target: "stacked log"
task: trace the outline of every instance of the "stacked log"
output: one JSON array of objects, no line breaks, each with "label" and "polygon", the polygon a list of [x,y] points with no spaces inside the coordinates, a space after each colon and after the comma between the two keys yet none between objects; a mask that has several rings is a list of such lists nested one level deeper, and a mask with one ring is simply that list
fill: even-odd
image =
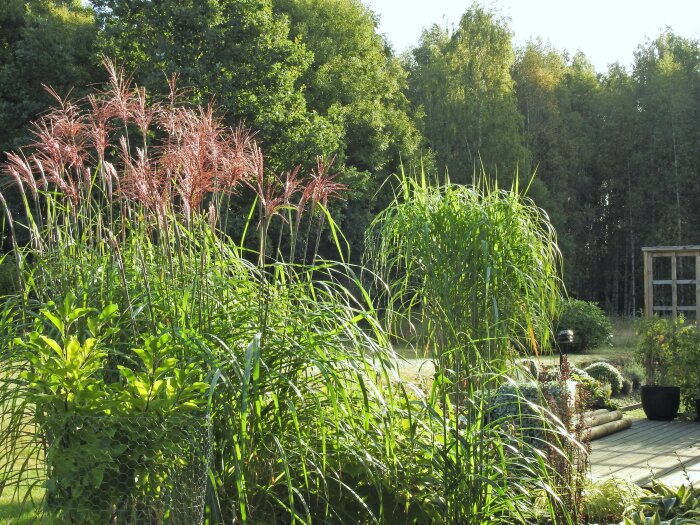
[{"label": "stacked log", "polygon": [[584,424],[585,428],[589,429],[589,437],[591,441],[631,427],[632,421],[629,419],[625,419],[623,413],[618,410],[599,409],[584,414]]}]

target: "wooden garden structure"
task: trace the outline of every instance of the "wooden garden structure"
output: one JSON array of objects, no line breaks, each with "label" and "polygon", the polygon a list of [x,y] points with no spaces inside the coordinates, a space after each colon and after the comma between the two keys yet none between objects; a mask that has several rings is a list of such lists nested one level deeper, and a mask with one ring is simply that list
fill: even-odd
[{"label": "wooden garden structure", "polygon": [[690,245],[686,246],[668,246],[646,247],[642,248],[644,259],[644,278],[645,316],[649,318],[653,315],[668,316],[674,319],[679,315],[683,315],[689,322],[700,324],[700,245]]}]

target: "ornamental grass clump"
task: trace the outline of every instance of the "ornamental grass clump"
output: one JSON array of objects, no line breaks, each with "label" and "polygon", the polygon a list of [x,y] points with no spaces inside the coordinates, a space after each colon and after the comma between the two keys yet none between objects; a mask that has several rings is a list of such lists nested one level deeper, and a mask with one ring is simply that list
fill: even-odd
[{"label": "ornamental grass clump", "polygon": [[[397,338],[406,333],[406,326],[415,327],[405,341],[434,360],[436,372],[428,403],[434,407],[433,416],[439,438],[434,445],[437,477],[444,493],[444,521],[448,523],[523,522],[532,519],[533,493],[545,494],[548,516],[557,523],[576,523],[580,515],[580,486],[586,459],[582,447],[571,438],[571,420],[564,422],[546,408],[546,398],[538,391],[536,404],[519,388],[511,392],[509,398],[494,403],[502,386],[515,370],[514,359],[525,353],[547,351],[562,286],[559,276],[560,256],[553,228],[544,213],[518,191],[517,184],[507,192],[488,182],[485,175],[471,186],[429,184],[424,174],[419,180],[404,176],[400,178],[394,201],[373,221],[368,234],[366,259],[377,273],[388,329]],[[512,417],[493,417],[494,411],[507,406],[522,415],[528,427],[536,428],[545,439],[533,440],[513,430]]]},{"label": "ornamental grass clump", "polygon": [[[509,191],[490,185],[485,175],[471,187],[453,184],[429,185],[424,176],[420,181],[407,177],[402,178],[393,203],[378,215],[370,228],[367,259],[388,284],[389,312],[401,312],[423,329],[416,334],[416,341],[445,368],[454,369],[460,356],[466,365],[480,357],[501,364],[525,348],[537,352],[549,349],[549,341],[562,284],[558,273],[561,261],[555,233],[544,212],[519,193],[517,186]],[[454,346],[463,348],[459,353],[444,351]],[[389,316],[389,322],[393,325],[402,318]]]},{"label": "ornamental grass clump", "polygon": [[592,481],[586,486],[584,495],[587,518],[590,523],[618,523],[622,521],[625,513],[630,513],[638,506],[641,499],[648,495],[648,492],[637,485],[626,479],[612,477],[604,479]]},{"label": "ornamental grass clump", "polygon": [[[26,151],[9,155],[3,172],[21,191],[24,213],[18,216],[4,206],[5,224],[10,232],[29,233],[26,245],[11,235],[19,290],[5,299],[1,312],[0,399],[0,490],[30,505],[30,496],[44,495],[35,505],[57,523],[70,523],[82,511],[86,521],[116,505],[94,482],[77,503],[77,485],[63,474],[76,469],[61,469],[51,458],[79,457],[80,443],[57,456],[46,449],[60,417],[77,415],[77,405],[56,403],[66,414],[41,409],[66,393],[59,383],[34,380],[51,372],[52,360],[32,361],[26,345],[46,337],[60,344],[59,329],[45,317],[51,306],[70,300],[72,316],[111,311],[108,340],[100,344],[88,383],[95,402],[114,402],[109,412],[120,411],[122,417],[142,417],[154,410],[154,402],[123,404],[114,389],[140,392],[147,401],[166,394],[178,376],[194,392],[186,401],[211,420],[212,448],[205,519],[210,523],[256,523],[381,522],[386,514],[412,508],[414,496],[400,475],[404,469],[416,471],[417,446],[404,426],[413,408],[396,373],[396,359],[376,320],[366,293],[350,265],[320,260],[314,247],[298,262],[295,258],[295,245],[317,246],[322,225],[341,243],[342,238],[326,208],[330,199],[342,197],[343,188],[330,170],[330,162],[320,160],[308,176],[295,169],[280,175],[269,173],[251,131],[224,128],[213,109],[181,104],[174,83],[171,97],[155,102],[109,62],[110,85],[81,102],[62,101],[35,124],[35,142]],[[141,358],[143,347],[164,338],[175,341],[173,359],[142,393],[144,375],[160,369]],[[292,238],[289,255],[283,258],[268,237],[272,224]],[[142,446],[144,457],[157,458],[158,442],[168,437],[153,426]],[[247,218],[246,239],[231,239],[225,224],[238,213]],[[177,523],[174,513],[160,507],[136,523]],[[148,493],[166,493],[168,476],[154,475],[146,486]],[[252,195],[253,205],[242,210],[230,209],[237,196]],[[161,405],[163,418],[174,422],[180,404]],[[90,337],[86,320],[76,340],[84,351]],[[46,480],[61,478],[57,497],[52,497]],[[122,474],[134,485],[141,477],[131,468]],[[79,405],[100,417],[106,411]],[[115,465],[98,462],[106,473]],[[197,373],[182,375],[191,366]]]}]

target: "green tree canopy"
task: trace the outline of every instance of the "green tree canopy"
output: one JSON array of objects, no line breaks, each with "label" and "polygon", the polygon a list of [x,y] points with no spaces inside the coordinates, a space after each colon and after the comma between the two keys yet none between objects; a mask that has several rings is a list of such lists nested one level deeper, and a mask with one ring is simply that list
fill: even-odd
[{"label": "green tree canopy", "polygon": [[405,95],[408,75],[377,32],[376,16],[358,0],[275,0],[275,6],[290,17],[293,37],[298,37],[313,54],[312,64],[302,76],[307,104],[312,108],[342,124],[344,131],[344,152],[348,163],[359,170],[385,174],[397,169],[400,154],[408,158],[416,157],[420,144],[420,138],[408,112],[408,102]]},{"label": "green tree canopy", "polygon": [[425,109],[425,133],[439,160],[457,180],[469,177],[483,164],[487,172],[510,179],[527,156],[522,139],[522,117],[518,111],[513,82],[510,71],[515,59],[509,31],[505,21],[475,3],[462,17],[454,31],[446,31],[436,26],[423,33],[418,48],[414,50],[411,79],[413,101]]},{"label": "green tree canopy", "polygon": [[290,22],[292,38],[301,42],[312,55],[311,65],[301,75],[307,106],[340,127],[342,132],[335,169],[340,170],[350,187],[349,201],[342,212],[343,229],[359,254],[365,230],[376,213],[389,199],[389,186],[385,186],[387,191],[377,193],[388,176],[400,172],[402,161],[405,167],[418,165],[422,139],[406,98],[407,74],[377,31],[377,17],[359,0],[273,0],[274,8],[287,16]]},{"label": "green tree canopy", "polygon": [[226,113],[228,122],[233,125],[244,122],[256,131],[274,169],[287,169],[301,162],[312,160],[318,155],[329,156],[339,148],[340,133],[338,127],[307,109],[299,80],[310,64],[312,56],[300,42],[289,38],[289,26],[284,17],[274,13],[269,0],[164,0],[157,2],[145,0],[93,0],[103,25],[100,41],[102,53],[125,64],[127,70],[135,70],[135,80],[155,93],[167,93],[168,76],[178,74],[179,85],[187,87],[193,100],[201,104],[213,99]]},{"label": "green tree canopy", "polygon": [[564,122],[560,100],[561,91],[568,65],[566,57],[548,45],[538,41],[529,43],[518,51],[516,61],[512,69],[519,109],[524,118],[523,138],[525,147],[529,150],[531,163],[523,166],[524,173],[537,172],[530,194],[540,205],[546,208],[556,226],[561,227],[565,222],[566,203],[561,197],[565,194],[567,186],[567,167],[566,142],[570,141]]},{"label": "green tree canopy", "polygon": [[28,129],[29,122],[51,105],[56,102],[43,86],[49,86],[62,96],[71,91],[76,95],[82,93],[90,83],[97,80],[94,64],[94,43],[98,29],[91,9],[83,6],[81,0],[4,0],[0,5],[0,151],[13,149],[26,142],[29,136]]},{"label": "green tree canopy", "polygon": [[700,242],[700,237],[697,232],[700,222],[695,212],[700,194],[700,166],[697,153],[700,147],[700,42],[682,38],[668,30],[640,48],[637,54],[633,74],[637,88],[637,108],[639,120],[639,167],[642,177],[640,182],[645,189],[645,200],[648,205],[648,218],[652,228],[647,241],[657,244]]}]

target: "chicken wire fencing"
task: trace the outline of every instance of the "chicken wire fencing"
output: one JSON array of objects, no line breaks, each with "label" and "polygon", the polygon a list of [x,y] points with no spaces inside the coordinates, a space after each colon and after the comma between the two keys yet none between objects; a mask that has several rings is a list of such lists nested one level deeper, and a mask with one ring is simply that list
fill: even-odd
[{"label": "chicken wire fencing", "polygon": [[212,448],[211,423],[208,416],[87,416],[73,415],[58,417],[54,415],[47,421],[37,421],[44,448],[44,503],[41,513],[54,525],[195,525],[203,523],[208,474]]}]

